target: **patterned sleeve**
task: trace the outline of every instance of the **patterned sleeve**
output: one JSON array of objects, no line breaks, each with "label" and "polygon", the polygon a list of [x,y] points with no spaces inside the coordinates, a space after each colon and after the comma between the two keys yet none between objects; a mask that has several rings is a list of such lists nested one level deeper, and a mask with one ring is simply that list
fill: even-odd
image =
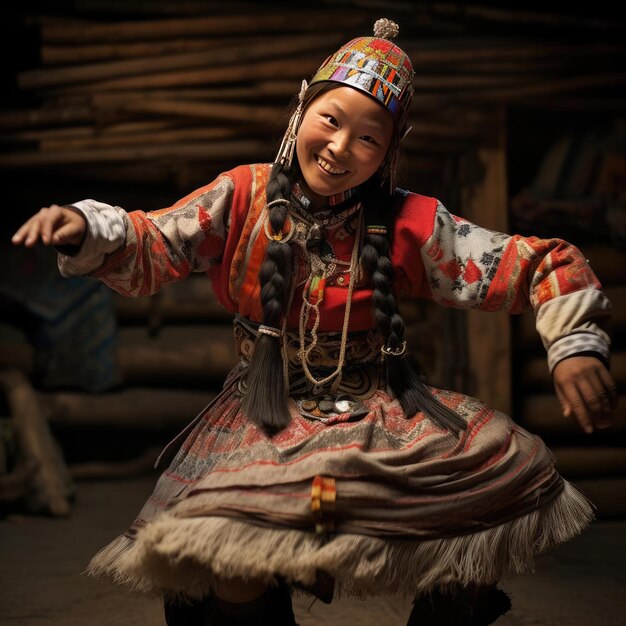
[{"label": "patterned sleeve", "polygon": [[530,307],[534,309],[537,330],[548,353],[548,364],[551,372],[559,361],[578,353],[593,353],[608,361],[610,340],[604,329],[610,315],[611,305],[601,289],[601,285],[584,257],[576,247],[560,239],[541,239],[534,237],[512,236],[482,228],[449,213],[441,203],[433,199],[432,208],[412,217],[416,234],[414,244],[419,247],[421,264],[414,270],[405,270],[407,276],[403,284],[420,286],[411,294],[425,296],[443,305],[459,308],[474,308],[486,311],[503,310],[517,314]]},{"label": "patterned sleeve", "polygon": [[128,296],[151,295],[166,285],[184,278],[191,272],[204,272],[218,262],[223,252],[228,230],[234,183],[232,178],[224,174],[210,184],[195,191],[168,208],[151,212],[136,211],[128,213],[121,208],[91,200],[84,200],[72,205],[82,213],[87,223],[86,238],[75,254],[59,254],[59,270],[63,276],[86,275],[95,276],[122,295]]}]

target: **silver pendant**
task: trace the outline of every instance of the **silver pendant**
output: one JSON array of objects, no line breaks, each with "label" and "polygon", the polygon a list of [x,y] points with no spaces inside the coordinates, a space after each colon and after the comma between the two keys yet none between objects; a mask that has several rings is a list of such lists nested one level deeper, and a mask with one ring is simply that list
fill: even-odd
[{"label": "silver pendant", "polygon": [[337,400],[334,404],[335,411],[338,413],[343,413],[350,412],[355,403],[349,400],[345,399],[343,400]]},{"label": "silver pendant", "polygon": [[315,240],[317,241],[322,239],[322,233],[320,225],[316,223],[314,223],[309,230],[308,237],[308,239]]}]

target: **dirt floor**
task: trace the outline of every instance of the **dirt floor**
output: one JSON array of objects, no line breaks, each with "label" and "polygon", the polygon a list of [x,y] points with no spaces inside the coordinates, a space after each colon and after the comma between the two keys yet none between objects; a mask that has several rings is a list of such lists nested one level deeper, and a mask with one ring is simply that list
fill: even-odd
[{"label": "dirt floor", "polygon": [[[14,626],[109,626],[121,624],[140,626],[162,626],[164,622],[159,601],[130,595],[114,585],[94,580],[81,574],[91,555],[125,528],[151,490],[155,476],[121,482],[78,483],[78,497],[72,514],[68,519],[58,520],[29,516],[13,515],[0,522],[0,624]],[[595,522],[590,530],[568,544],[538,559],[536,573],[503,581],[502,587],[512,596],[514,610],[496,623],[503,626],[621,626],[626,623],[626,521]],[[341,599],[328,606],[316,601],[310,609],[311,599],[302,596],[294,601],[300,626],[335,625],[351,625],[402,626],[410,611],[410,600],[385,596],[365,601]]]}]

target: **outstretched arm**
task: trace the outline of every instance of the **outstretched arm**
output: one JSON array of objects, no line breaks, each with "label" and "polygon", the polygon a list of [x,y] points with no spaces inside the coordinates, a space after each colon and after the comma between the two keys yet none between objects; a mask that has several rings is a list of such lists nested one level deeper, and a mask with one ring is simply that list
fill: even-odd
[{"label": "outstretched arm", "polygon": [[59,252],[59,270],[63,276],[88,275],[95,276],[120,293],[127,296],[150,295],[166,285],[186,277],[189,273],[206,271],[219,260],[224,250],[234,189],[233,179],[225,173],[208,185],[190,194],[171,207],[153,212],[136,211],[128,213],[121,208],[92,200],[83,200],[70,207],[53,206],[43,209],[24,224],[13,237],[14,244],[34,245],[40,238],[46,245],[55,245]]},{"label": "outstretched arm", "polygon": [[[512,236],[482,228],[450,214],[442,204],[431,198],[412,198],[410,193],[402,210],[397,228],[404,230],[397,239],[404,240],[405,253],[399,244],[395,248],[394,265],[415,267],[413,250],[419,247],[421,264],[399,280],[404,291],[429,298],[446,306],[518,313],[530,307],[534,309],[537,329],[548,352],[548,364],[553,376],[557,394],[566,416],[573,415],[586,432],[592,432],[593,427],[605,428],[617,403],[616,386],[607,368],[610,341],[604,330],[612,308],[588,262],[576,247],[560,239]],[[406,240],[413,233],[414,240],[407,247]]]}]

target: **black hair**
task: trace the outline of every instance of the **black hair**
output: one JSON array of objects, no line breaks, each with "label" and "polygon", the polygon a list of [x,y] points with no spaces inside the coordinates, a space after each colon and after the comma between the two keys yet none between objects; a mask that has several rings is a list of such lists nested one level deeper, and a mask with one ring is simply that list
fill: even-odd
[{"label": "black hair", "polygon": [[[280,431],[288,425],[291,419],[288,406],[288,395],[283,376],[283,362],[280,339],[266,334],[258,334],[247,374],[248,388],[242,405],[248,417],[271,434]],[[393,268],[390,256],[390,242],[386,235],[367,232],[360,257],[363,266],[373,284],[374,319],[389,351],[399,351],[404,341],[404,322],[399,312],[393,289]],[[432,394],[404,356],[385,353],[388,383],[408,418],[421,410],[439,424],[458,433],[466,427],[465,421],[456,413],[439,402]],[[261,298],[264,325],[280,329],[287,309],[293,271],[293,254],[291,245],[271,240],[267,247],[265,259],[260,270]],[[366,224],[384,226],[390,234],[393,230],[395,190],[390,190],[388,181],[377,173],[359,187]],[[295,155],[291,169],[275,162],[268,182],[266,196],[268,204],[277,199],[290,199],[292,186],[298,179],[300,172]],[[287,214],[287,206],[278,202],[269,209],[269,222],[273,233],[281,233]],[[324,92],[341,86],[341,83],[320,83],[308,88],[304,101],[305,105]],[[398,137],[395,133],[387,155],[392,155],[397,147]]]},{"label": "black hair", "polygon": [[[290,423],[290,417],[287,404],[288,394],[284,381],[280,339],[264,334],[259,333],[255,343],[254,352],[251,358],[247,374],[247,391],[243,404],[244,411],[251,420],[270,432],[280,431]],[[264,260],[259,273],[261,288],[261,302],[263,309],[263,324],[279,330],[282,325],[282,317],[286,312],[288,295],[290,290],[293,260],[292,245],[270,240],[267,247]],[[274,163],[266,189],[266,198],[268,204],[275,200],[290,198],[292,181],[290,169],[279,163]],[[287,205],[278,203],[270,207],[268,217],[272,233],[281,233],[287,216]]]},{"label": "black hair", "polygon": [[[385,348],[389,350],[384,356],[387,372],[387,383],[399,401],[408,418],[421,410],[441,425],[458,433],[466,428],[466,423],[458,414],[442,404],[435,398],[406,358],[406,350],[403,350],[405,325],[397,306],[397,302],[393,289],[394,280],[393,267],[390,257],[390,243],[389,236],[373,232],[366,234],[360,258],[363,266],[372,281],[374,314],[375,322],[385,341]],[[391,192],[387,181],[376,174],[361,186],[361,196],[367,224],[385,227],[388,233],[393,232],[395,190]],[[394,351],[403,353],[395,356]]]},{"label": "black hair", "polygon": [[[280,338],[258,333],[247,373],[247,390],[243,402],[243,409],[249,419],[271,434],[279,431],[288,425],[291,419],[288,406],[288,391],[285,387],[283,368],[288,366],[283,363]],[[263,309],[263,324],[280,330],[283,316],[289,314],[286,310],[293,269],[293,253],[291,245],[271,240],[268,244],[264,260],[259,273],[261,289],[261,302]],[[279,163],[273,164],[266,190],[266,200],[268,204],[276,200],[290,199],[292,185],[299,179],[300,171],[294,154],[293,165],[288,167]],[[272,233],[282,232],[287,215],[287,206],[278,202],[270,208],[268,216]],[[304,108],[321,93],[341,85],[337,83],[320,83],[307,88],[303,103]],[[299,103],[295,98],[291,103],[290,118]]]}]

